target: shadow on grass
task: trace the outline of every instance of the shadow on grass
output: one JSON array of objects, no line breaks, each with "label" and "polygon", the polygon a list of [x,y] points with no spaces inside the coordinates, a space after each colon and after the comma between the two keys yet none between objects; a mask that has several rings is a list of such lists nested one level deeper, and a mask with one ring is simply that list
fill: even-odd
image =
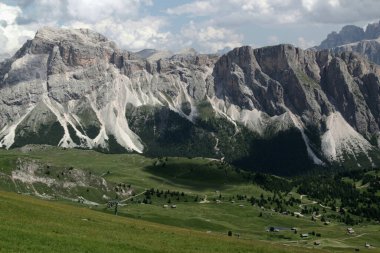
[{"label": "shadow on grass", "polygon": [[155,165],[146,166],[143,170],[151,174],[152,174],[151,179],[173,186],[187,188],[193,190],[198,190],[200,191],[209,189],[220,190],[224,189],[230,185],[234,185],[249,182],[244,179],[242,175],[233,169],[220,163],[211,162],[203,164],[199,164],[191,162],[172,163],[170,162],[165,162]]}]

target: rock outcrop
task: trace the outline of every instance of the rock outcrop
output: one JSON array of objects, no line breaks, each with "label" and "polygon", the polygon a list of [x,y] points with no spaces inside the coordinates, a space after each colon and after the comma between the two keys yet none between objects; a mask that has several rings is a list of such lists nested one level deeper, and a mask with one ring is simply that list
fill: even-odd
[{"label": "rock outcrop", "polygon": [[356,26],[350,25],[343,27],[339,33],[335,32],[330,33],[324,41],[322,41],[320,45],[314,48],[314,49],[318,50],[329,49],[336,53],[347,52],[354,52],[362,55],[368,59],[368,60],[377,64],[380,64],[380,22],[378,23],[368,24],[365,30],[362,28]]},{"label": "rock outcrop", "polygon": [[318,47],[318,49],[326,49],[335,48],[335,47],[359,41],[367,38],[366,33],[362,28],[352,25],[348,25],[343,27],[339,33],[335,32],[330,33],[325,40],[321,42],[321,43]]},{"label": "rock outcrop", "polygon": [[344,45],[333,48],[332,51],[337,53],[346,52],[353,52],[361,55],[368,59],[368,60],[377,64],[380,65],[380,38],[369,40],[364,40],[357,42]]}]

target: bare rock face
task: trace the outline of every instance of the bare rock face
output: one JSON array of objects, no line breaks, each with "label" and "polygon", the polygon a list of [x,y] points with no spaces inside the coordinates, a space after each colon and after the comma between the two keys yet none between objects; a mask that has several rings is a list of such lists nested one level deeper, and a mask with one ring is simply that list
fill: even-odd
[{"label": "bare rock face", "polygon": [[318,50],[330,49],[334,52],[338,53],[345,52],[355,52],[364,56],[370,61],[380,65],[380,20],[378,23],[368,24],[365,30],[359,27],[351,25],[343,27],[339,33],[335,32],[330,33],[325,40],[318,46],[314,48]]},{"label": "bare rock face", "polygon": [[380,39],[378,38],[376,39],[368,40],[364,40],[357,42],[339,46],[332,49],[332,51],[337,52],[335,53],[348,52],[354,52],[363,56],[369,60],[370,61],[375,63],[379,65],[380,63]]},{"label": "bare rock face", "polygon": [[368,25],[365,32],[365,37],[368,39],[375,39],[380,37],[380,21],[377,23],[368,24]]},{"label": "bare rock face", "polygon": [[370,109],[371,101],[366,100],[363,87],[369,85],[367,78],[367,68],[371,68],[371,66],[365,66],[361,65],[357,66],[358,62],[355,62],[355,56],[353,55],[345,57],[347,55],[343,54],[342,59],[334,58],[327,67],[323,82],[323,88],[327,95],[335,106],[337,111],[341,112],[346,121],[352,125],[358,131],[367,137],[376,132],[379,131],[379,124],[377,124],[375,119],[380,116],[376,113],[374,115]]},{"label": "bare rock face", "polygon": [[330,111],[328,106],[327,99],[323,95],[318,84],[320,80],[319,69],[314,52],[301,50],[290,45],[282,45],[278,46],[255,49],[248,47],[239,48],[232,51],[226,55],[221,57],[214,70],[215,79],[218,84],[216,87],[216,94],[221,97],[240,105],[245,108],[251,109],[255,108],[266,112],[271,116],[282,114],[289,110],[298,115],[310,112],[310,118],[315,113],[319,114],[323,109],[326,114]]},{"label": "bare rock face", "polygon": [[[49,28],[43,28],[12,57],[0,64],[0,146],[7,148],[33,143],[45,143],[67,147],[95,148],[104,150],[113,146],[131,151],[142,152],[153,149],[147,145],[155,138],[161,141],[166,138],[170,139],[172,145],[189,145],[189,139],[183,140],[185,135],[192,139],[208,140],[214,149],[196,155],[208,155],[213,152],[216,157],[244,151],[249,156],[250,148],[257,138],[270,139],[294,129],[293,135],[303,142],[300,146],[313,162],[321,165],[333,161],[343,161],[347,156],[356,157],[359,153],[374,164],[371,154],[376,151],[376,143],[367,141],[378,138],[380,126],[379,67],[354,53],[303,50],[290,45],[283,45],[254,49],[248,46],[237,48],[222,56],[197,54],[193,52],[153,57],[158,52],[150,50],[136,54],[118,49],[114,43],[101,35],[86,29],[72,30]],[[163,129],[168,128],[169,134],[156,134],[156,123]],[[353,39],[357,35],[347,36],[356,29],[352,28],[344,30],[345,38]],[[183,132],[177,135],[173,134],[177,129]],[[41,135],[54,137],[43,139]],[[282,144],[288,140],[281,137]],[[161,116],[156,110],[163,111]]]},{"label": "bare rock face", "polygon": [[322,42],[318,48],[321,49],[327,49],[336,47],[341,45],[348,44],[354,42],[360,41],[366,37],[366,33],[365,32],[362,28],[352,25],[347,25],[349,26],[344,26],[339,33],[335,32],[330,33],[327,37],[326,40],[322,41]]},{"label": "bare rock face", "polygon": [[329,115],[339,112],[346,121],[358,132],[369,139],[378,133],[380,126],[378,122],[379,118],[378,110],[379,84],[378,86],[379,68],[375,65],[369,63],[359,56],[352,53],[343,53],[336,55],[325,52],[304,51],[289,45],[281,45],[279,46],[254,49],[247,47],[235,49],[219,59],[214,69],[215,87],[217,96],[231,103],[237,104],[250,110],[257,109],[266,113],[271,116],[278,115],[288,112],[298,115],[304,125],[317,125],[322,132],[325,120]]},{"label": "bare rock face", "polygon": [[[82,146],[87,147],[107,147],[110,135],[122,146],[127,149],[142,152],[143,146],[138,136],[129,129],[125,113],[127,103],[137,106],[146,105],[166,105],[182,113],[181,108],[183,103],[190,103],[190,111],[184,116],[192,117],[195,112],[191,100],[204,98],[211,84],[206,77],[215,58],[201,55],[192,57],[180,57],[152,62],[140,58],[132,53],[119,50],[114,43],[101,35],[86,29],[72,30],[50,28],[46,27],[38,31],[34,39],[25,43],[23,47],[12,58],[1,65],[0,78],[1,95],[0,110],[1,145],[7,147],[13,146],[18,126],[25,126],[25,120],[32,121],[38,120],[40,116],[30,117],[41,114],[32,112],[41,108],[49,108],[65,134],[57,145],[68,147]],[[90,137],[88,126],[98,135]],[[78,107],[85,115],[79,117]],[[32,126],[33,133],[39,130]]]}]

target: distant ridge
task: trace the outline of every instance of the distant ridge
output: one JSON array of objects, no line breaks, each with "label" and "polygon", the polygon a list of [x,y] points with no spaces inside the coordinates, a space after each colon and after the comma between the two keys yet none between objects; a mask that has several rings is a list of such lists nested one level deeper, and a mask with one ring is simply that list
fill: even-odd
[{"label": "distant ridge", "polygon": [[354,52],[364,56],[369,60],[377,64],[380,64],[380,22],[378,23],[368,24],[365,30],[359,27],[351,25],[343,27],[339,33],[335,32],[330,33],[324,41],[318,46],[313,49],[320,50],[329,49],[336,53],[347,52]]}]

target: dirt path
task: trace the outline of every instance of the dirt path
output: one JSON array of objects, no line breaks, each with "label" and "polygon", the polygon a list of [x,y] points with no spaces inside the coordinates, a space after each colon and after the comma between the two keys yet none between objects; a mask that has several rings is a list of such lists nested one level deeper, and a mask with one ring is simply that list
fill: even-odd
[{"label": "dirt path", "polygon": [[303,206],[318,204],[319,203],[315,201],[311,201],[313,202],[302,204],[299,205],[299,206],[302,210]]},{"label": "dirt path", "polygon": [[347,238],[340,239],[339,241],[343,241],[348,240],[355,238],[361,237],[367,234],[368,233],[363,233],[356,236],[352,236]]},{"label": "dirt path", "polygon": [[319,203],[319,205],[323,208],[327,209],[331,209],[331,207],[325,206]]},{"label": "dirt path", "polygon": [[[303,206],[312,205],[319,204],[322,208],[331,209],[330,207],[326,206],[323,205],[316,201],[312,201],[309,203],[300,204],[299,207],[300,208],[302,209]],[[302,198],[308,196],[306,195],[300,195],[300,200],[304,199]]]},{"label": "dirt path", "polygon": [[121,203],[125,202],[135,197],[137,197],[141,195],[146,193],[148,191],[146,190],[142,192],[140,192],[140,193],[129,197],[118,202]]},{"label": "dirt path", "polygon": [[371,183],[367,183],[358,187],[355,188],[358,189],[367,188],[370,184]]}]

